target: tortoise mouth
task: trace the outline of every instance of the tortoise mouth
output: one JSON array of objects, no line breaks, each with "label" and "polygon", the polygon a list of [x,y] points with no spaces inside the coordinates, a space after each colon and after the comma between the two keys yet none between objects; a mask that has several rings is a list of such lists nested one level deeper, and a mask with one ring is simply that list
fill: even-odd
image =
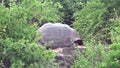
[{"label": "tortoise mouth", "polygon": [[74,43],[79,45],[83,45],[83,40],[79,39],[79,40],[74,41]]}]

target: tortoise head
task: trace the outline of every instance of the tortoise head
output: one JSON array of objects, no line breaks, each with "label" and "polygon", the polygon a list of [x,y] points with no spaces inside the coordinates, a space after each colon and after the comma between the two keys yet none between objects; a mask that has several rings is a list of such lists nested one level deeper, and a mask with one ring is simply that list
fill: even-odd
[{"label": "tortoise head", "polygon": [[83,45],[83,40],[81,39],[77,39],[79,40],[74,41],[74,43],[79,45]]}]

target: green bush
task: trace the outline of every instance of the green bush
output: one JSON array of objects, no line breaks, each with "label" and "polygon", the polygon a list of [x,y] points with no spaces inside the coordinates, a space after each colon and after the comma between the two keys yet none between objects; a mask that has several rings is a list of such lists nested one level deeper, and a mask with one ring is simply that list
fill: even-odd
[{"label": "green bush", "polygon": [[45,47],[43,47],[37,44],[36,41],[40,40],[39,39],[35,40],[36,34],[37,34],[36,31],[38,29],[37,24],[39,23],[32,23],[27,19],[31,19],[34,17],[39,19],[41,21],[39,22],[40,24],[42,20],[51,21],[55,22],[60,20],[60,15],[57,9],[58,9],[60,5],[58,4],[53,4],[53,2],[52,1],[46,2],[48,1],[36,0],[25,0],[19,4],[15,5],[17,4],[11,0],[10,3],[10,8],[6,8],[1,2],[0,7],[0,42],[0,67],[7,68],[5,67],[16,68],[34,68],[32,67],[40,68],[44,68],[49,67],[53,68],[54,67],[56,68],[53,62],[54,58],[56,54],[53,52],[49,50],[46,50]]},{"label": "green bush", "polygon": [[[55,53],[51,51],[48,51],[44,48],[46,47],[43,47],[35,43],[31,43],[27,40],[22,39],[16,42],[12,39],[8,38],[4,39],[6,40],[0,39],[1,44],[0,42],[1,46],[0,47],[1,49],[0,54],[0,58],[1,62],[3,62],[5,66],[7,63],[7,61],[10,62],[10,67],[13,68],[17,68],[15,67],[19,68],[23,68],[25,67],[30,68],[31,65],[37,66],[41,66],[46,67],[48,63],[52,62],[52,61],[54,58],[56,54]],[[38,68],[40,67],[35,67]]]},{"label": "green bush", "polygon": [[102,16],[106,10],[105,6],[104,8],[104,3],[102,3],[99,1],[91,1],[93,2],[88,2],[81,11],[76,11],[74,14],[75,19],[75,23],[73,24],[75,29],[77,29],[77,30],[81,36],[83,38],[88,41],[90,38],[93,38],[95,39],[100,36],[97,34],[100,34],[105,26],[104,25],[104,21],[102,20]]},{"label": "green bush", "polygon": [[106,67],[104,68],[111,68],[109,67],[114,68],[120,68],[120,35],[119,37],[120,32],[119,29],[120,31],[120,22],[119,18],[116,18],[111,21],[119,25],[115,26],[117,27],[112,28],[111,33],[112,37],[111,38],[113,42],[114,43],[110,46],[110,50],[108,54],[109,56],[109,60],[104,63],[106,63]]},{"label": "green bush", "polygon": [[110,5],[105,3],[105,2],[94,0],[90,1],[88,1],[86,5],[83,4],[84,7],[83,8],[81,11],[76,11],[74,14],[75,21],[73,25],[74,27],[79,33],[84,40],[88,41],[92,38],[96,40],[96,42],[98,41],[102,41],[100,42],[105,44],[107,43],[111,43],[110,39],[111,37],[110,33],[111,29],[111,26],[115,27],[117,24],[114,23],[109,20],[112,19],[116,17],[116,16],[115,12],[117,11],[118,13],[118,10],[116,9],[110,9],[114,12],[111,12],[109,9]]},{"label": "green bush", "polygon": [[[29,28],[30,29],[31,31],[31,32],[36,33],[34,32],[33,31],[36,27],[33,30],[33,27],[31,30],[30,28],[32,27],[27,27],[30,26],[26,24],[28,24],[28,19],[32,19],[34,17],[39,19],[41,21],[39,22],[40,24],[42,20],[51,21],[55,22],[60,20],[60,14],[58,14],[59,12],[57,10],[57,6],[59,9],[59,5],[56,4],[56,7],[55,4],[54,6],[52,2],[48,2],[44,1],[43,2],[38,0],[34,0],[30,1],[31,0],[26,0],[21,3],[22,4],[17,5],[13,3],[11,3],[11,7],[9,8],[5,8],[1,3],[0,6],[0,10],[1,8],[0,15],[0,26],[1,24],[0,28],[0,32],[3,32],[3,34],[5,30],[7,33],[7,35],[8,37],[13,36],[16,38],[17,36],[17,38],[21,38],[21,37],[25,36],[25,34],[24,33],[26,32],[26,35],[27,35],[33,37],[31,36],[35,34],[30,33],[32,34],[30,35],[27,34]],[[15,26],[17,27],[12,27]],[[18,24],[19,22],[19,26]],[[24,34],[23,36],[22,34],[23,34]],[[23,29],[25,30],[22,30]]]},{"label": "green bush", "polygon": [[63,7],[59,9],[59,11],[64,13],[64,16],[63,14],[61,21],[62,19],[62,22],[71,26],[72,26],[72,24],[74,21],[74,17],[73,16],[74,12],[79,11],[81,10],[83,6],[81,5],[84,4],[88,1],[86,0],[52,0],[56,3],[60,3]]},{"label": "green bush", "polygon": [[[77,58],[74,63],[71,67],[74,68],[120,68],[120,50],[120,38],[119,33],[120,35],[120,30],[119,9],[117,3],[119,3],[119,1],[115,0],[116,1],[110,0],[110,1],[96,0],[90,0],[84,5],[83,3],[83,9],[81,11],[77,11],[74,13],[75,23],[73,25],[76,30],[77,28],[77,30],[82,38],[84,39],[85,44],[87,48],[84,56],[83,52],[82,54],[81,52],[77,54]],[[112,42],[112,44],[108,46],[108,45],[103,44],[106,39],[110,39]],[[105,51],[106,49],[107,46],[107,51]]]},{"label": "green bush", "polygon": [[86,44],[86,48],[85,53],[79,51],[79,49],[76,53],[77,55],[77,59],[76,59],[71,67],[72,68],[102,68],[101,65],[104,65],[104,60],[105,62],[108,58],[108,55],[106,50],[105,49],[105,45],[100,44],[100,43],[96,45],[95,44],[94,45],[95,41],[91,40],[91,43],[87,42],[84,44]]},{"label": "green bush", "polygon": [[113,43],[114,44],[108,45],[110,46],[106,45],[101,44],[101,43],[99,40],[97,44],[96,41],[96,40],[92,38],[90,39],[92,40],[88,39],[90,40],[85,42],[86,47],[86,51],[85,54],[81,52],[77,52],[77,58],[74,63],[71,67],[74,68],[89,68],[87,67],[92,68],[96,68],[94,67],[99,68],[120,68],[120,64],[119,66],[120,62],[120,35],[119,37],[120,31],[119,32],[120,28],[120,21],[118,17],[117,16],[115,17],[114,18],[109,20],[110,22],[115,23],[113,24],[115,25],[110,27],[111,31],[110,33],[111,35],[111,39]]}]

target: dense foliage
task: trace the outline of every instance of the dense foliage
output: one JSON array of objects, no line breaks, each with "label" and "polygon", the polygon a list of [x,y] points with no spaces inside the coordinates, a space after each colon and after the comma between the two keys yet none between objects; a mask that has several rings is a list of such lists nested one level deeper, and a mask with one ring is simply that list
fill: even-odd
[{"label": "dense foliage", "polygon": [[[33,66],[38,67],[40,66],[44,68],[50,64],[49,66],[52,66],[51,63],[53,60],[55,56],[55,53],[51,51],[45,51],[47,50],[43,47],[39,47],[41,46],[36,43],[37,40],[33,39],[36,37],[36,30],[38,29],[37,24],[42,22],[42,20],[51,21],[55,21],[53,22],[60,20],[60,18],[58,14],[57,16],[58,10],[56,9],[60,6],[56,4],[56,6],[52,4],[52,2],[43,1],[35,0],[26,0],[22,2],[21,3],[21,4],[16,5],[16,3],[11,1],[10,3],[10,7],[8,8],[6,8],[1,2],[0,7],[0,42],[0,67],[7,68],[11,67],[12,68],[22,68],[24,67],[31,68],[29,67],[33,68]],[[36,18],[40,20],[40,22],[33,23],[31,20],[32,18]],[[38,41],[40,39],[39,37]],[[53,17],[54,15],[54,19]]]},{"label": "dense foliage", "polygon": [[74,12],[79,11],[81,10],[83,6],[81,5],[84,4],[85,4],[87,0],[52,0],[56,3],[57,2],[59,2],[63,7],[58,10],[64,13],[64,15],[62,17],[62,23],[68,24],[68,25],[72,26],[72,23],[75,21],[73,16]]},{"label": "dense foliage", "polygon": [[77,49],[76,52],[77,57],[72,66],[70,67],[73,68],[120,68],[120,5],[120,1],[118,0],[74,0],[76,1],[70,0],[16,0],[9,0],[9,7],[6,7],[4,3],[0,3],[0,68],[35,68],[58,68],[54,66],[58,66],[53,62],[56,54],[50,50],[46,50],[45,47],[38,45],[36,41],[37,41],[42,38],[39,36],[36,40],[36,35],[38,36],[36,32],[36,31],[42,23],[47,22],[60,22],[68,24],[73,26],[78,32],[81,37],[84,41],[84,44],[87,48],[85,52],[86,53],[80,52]]},{"label": "dense foliage", "polygon": [[[91,1],[87,1],[87,4],[83,4],[84,7],[83,8],[81,11],[77,11],[74,13],[75,23],[73,24],[75,29],[77,29],[79,33],[84,40],[86,44],[87,48],[86,50],[86,54],[84,55],[80,53],[78,56],[78,58],[73,65],[72,68],[85,68],[87,67],[92,68],[96,67],[97,68],[120,68],[119,63],[120,58],[119,53],[120,55],[119,49],[120,51],[119,44],[120,40],[119,36],[120,32],[119,33],[120,27],[119,12],[120,12],[118,3],[120,2],[117,0],[113,1],[113,0],[108,1],[100,0],[89,0]],[[81,64],[83,65],[78,65]]]}]

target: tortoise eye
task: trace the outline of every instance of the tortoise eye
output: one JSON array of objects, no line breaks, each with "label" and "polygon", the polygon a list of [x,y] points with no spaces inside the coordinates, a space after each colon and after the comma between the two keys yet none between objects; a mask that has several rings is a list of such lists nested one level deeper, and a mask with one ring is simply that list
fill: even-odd
[{"label": "tortoise eye", "polygon": [[79,45],[83,45],[83,40],[76,40],[78,41],[74,41],[74,43]]}]

